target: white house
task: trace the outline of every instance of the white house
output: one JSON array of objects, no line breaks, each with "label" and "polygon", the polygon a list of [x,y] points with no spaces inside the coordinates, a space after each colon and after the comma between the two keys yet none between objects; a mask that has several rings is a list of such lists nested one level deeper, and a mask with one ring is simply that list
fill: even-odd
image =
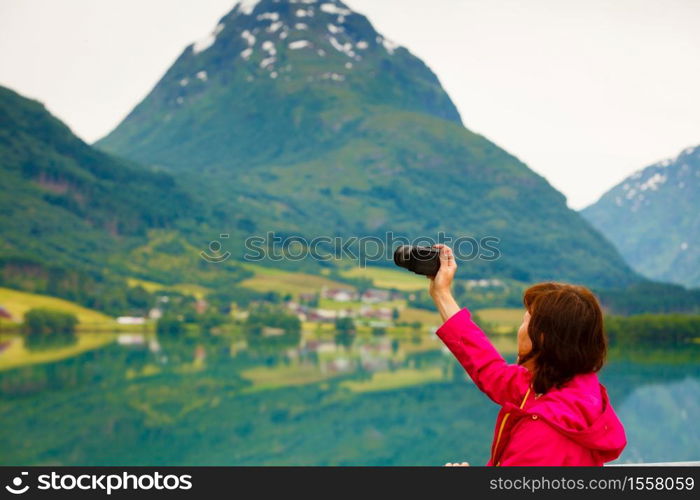
[{"label": "white house", "polygon": [[118,324],[127,325],[144,325],[146,320],[145,318],[141,317],[122,316],[117,318],[117,322]]}]

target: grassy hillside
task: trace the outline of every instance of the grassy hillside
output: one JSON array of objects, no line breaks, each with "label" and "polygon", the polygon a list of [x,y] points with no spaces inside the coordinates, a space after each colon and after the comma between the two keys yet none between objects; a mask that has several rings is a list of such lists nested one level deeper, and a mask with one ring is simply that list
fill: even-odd
[{"label": "grassy hillside", "polygon": [[[191,283],[206,287],[229,286],[249,275],[232,260],[216,265],[207,264],[199,255],[213,236],[208,224],[218,225],[216,216],[206,217],[202,207],[194,203],[168,174],[121,159],[97,150],[83,142],[39,103],[23,97],[9,89],[0,87],[0,286],[60,297],[112,315],[128,314],[131,307],[126,277],[172,284]],[[233,239],[241,233],[231,231]]]},{"label": "grassy hillside", "polygon": [[341,275],[350,278],[365,278],[373,280],[374,284],[379,287],[399,290],[404,291],[423,290],[427,287],[428,283],[426,278],[406,271],[402,269],[397,269],[373,267],[356,267],[354,266],[341,272]]},{"label": "grassy hillside", "polygon": [[2,174],[0,188],[0,252],[4,255],[19,254],[50,257],[54,265],[61,264],[99,266],[99,259],[113,248],[124,248],[132,238],[144,235],[147,228],[168,226],[193,207],[188,198],[169,175],[142,168],[94,149],[72,134],[66,126],[47,112],[40,103],[25,98],[6,88],[0,87],[0,168]]},{"label": "grassy hillside", "polygon": [[80,325],[94,325],[115,324],[114,319],[98,311],[92,310],[66,300],[45,295],[29,293],[11,289],[0,287],[0,304],[11,313],[15,321],[21,321],[25,312],[32,308],[47,308],[56,309],[74,314],[78,318]]}]

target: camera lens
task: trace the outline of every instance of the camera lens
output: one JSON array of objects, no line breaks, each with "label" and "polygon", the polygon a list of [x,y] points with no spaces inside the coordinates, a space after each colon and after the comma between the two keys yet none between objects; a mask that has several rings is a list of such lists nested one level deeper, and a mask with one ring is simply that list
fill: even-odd
[{"label": "camera lens", "polygon": [[439,250],[435,248],[418,246],[403,245],[396,248],[394,255],[394,261],[397,266],[405,268],[419,275],[434,276],[439,269],[440,265],[439,254]]},{"label": "camera lens", "polygon": [[397,266],[401,267],[408,268],[409,263],[411,255],[411,245],[402,245],[397,248],[394,253],[394,261]]}]

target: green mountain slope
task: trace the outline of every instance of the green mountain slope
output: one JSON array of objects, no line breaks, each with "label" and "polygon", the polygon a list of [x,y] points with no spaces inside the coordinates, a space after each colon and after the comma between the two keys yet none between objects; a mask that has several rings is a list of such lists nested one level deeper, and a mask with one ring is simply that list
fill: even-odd
[{"label": "green mountain slope", "polygon": [[700,146],[686,148],[675,158],[657,163],[635,173],[604,194],[599,201],[583,210],[582,214],[614,243],[630,264],[640,273],[648,277],[694,287],[700,287]]},{"label": "green mountain slope", "polygon": [[191,200],[178,188],[170,175],[141,168],[92,148],[73,135],[65,125],[48,113],[42,104],[25,98],[6,88],[0,88],[0,169],[2,173],[0,185],[0,251],[4,255],[18,254],[50,260],[52,264],[101,265],[100,257],[116,248],[122,248],[130,239],[144,236],[149,228],[169,227],[193,206]]},{"label": "green mountain slope", "polygon": [[499,237],[502,256],[497,262],[472,261],[462,269],[473,276],[503,275],[525,281],[551,279],[578,281],[596,285],[621,285],[638,279],[613,247],[580,216],[567,208],[564,197],[517,159],[484,138],[464,128],[456,108],[428,67],[404,48],[395,45],[376,32],[367,19],[338,2],[260,0],[238,5],[222,19],[210,37],[187,47],[152,91],[113,132],[96,144],[101,148],[172,172],[197,200],[210,207],[232,227],[259,234],[269,231],[310,236],[348,236],[379,235],[389,230],[408,237],[433,236],[440,230],[454,236]]},{"label": "green mountain slope", "polygon": [[138,277],[166,282],[233,283],[251,274],[231,262],[216,266],[202,267],[198,247],[190,243],[202,235],[199,222],[205,218],[203,210],[180,188],[169,174],[148,169],[97,150],[83,142],[39,103],[25,98],[6,88],[0,87],[0,285],[59,296],[114,314],[123,313],[129,294],[125,278]]}]

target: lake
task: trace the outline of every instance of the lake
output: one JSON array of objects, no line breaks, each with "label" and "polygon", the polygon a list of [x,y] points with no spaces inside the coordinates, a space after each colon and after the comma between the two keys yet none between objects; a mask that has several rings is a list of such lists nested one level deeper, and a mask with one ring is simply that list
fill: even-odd
[{"label": "lake", "polygon": [[[498,407],[477,390],[436,337],[425,332],[404,335],[349,338],[339,335],[304,332],[300,335],[277,334],[266,337],[208,335],[197,338],[159,338],[152,334],[111,334],[106,345],[61,359],[0,371],[0,462],[4,465],[441,465],[450,460],[486,464]],[[627,431],[629,443],[619,462],[700,461],[700,344],[687,344],[681,347],[650,345],[633,349],[611,346],[610,359],[600,376]],[[514,358],[514,337],[497,336],[493,340],[511,362]]]}]

